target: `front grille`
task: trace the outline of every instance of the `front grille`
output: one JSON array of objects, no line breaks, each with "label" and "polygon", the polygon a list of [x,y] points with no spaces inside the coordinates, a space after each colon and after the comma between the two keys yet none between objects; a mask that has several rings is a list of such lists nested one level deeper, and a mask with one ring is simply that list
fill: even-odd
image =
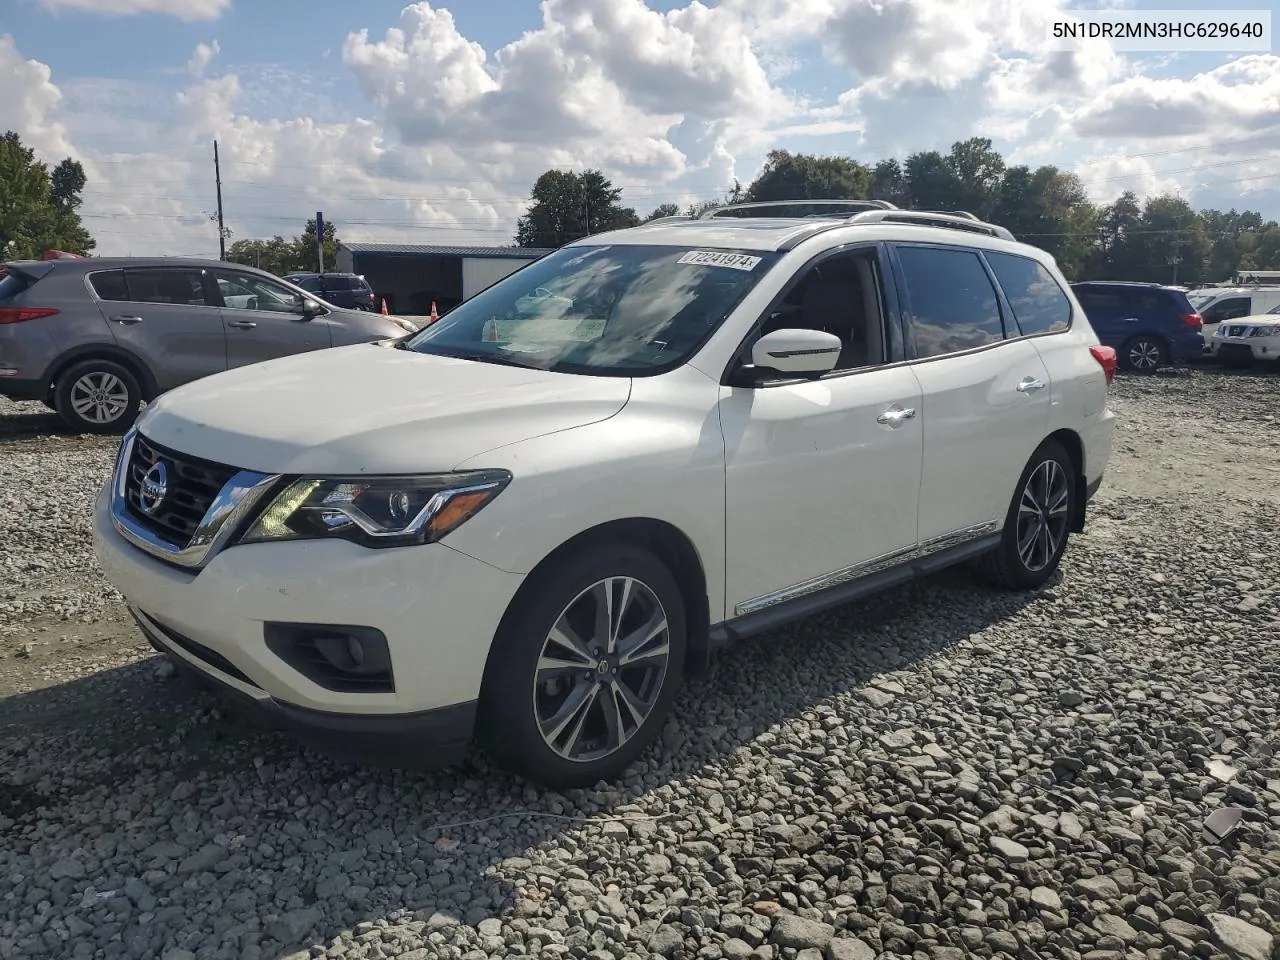
[{"label": "front grille", "polygon": [[[181,548],[187,545],[208,509],[224,486],[238,471],[234,468],[178,453],[151,442],[138,433],[135,438],[130,460],[126,467],[125,498],[130,517],[151,532],[173,546]],[[167,473],[167,491],[158,506],[150,512],[143,509],[141,497],[142,479],[156,462],[163,462]]]}]

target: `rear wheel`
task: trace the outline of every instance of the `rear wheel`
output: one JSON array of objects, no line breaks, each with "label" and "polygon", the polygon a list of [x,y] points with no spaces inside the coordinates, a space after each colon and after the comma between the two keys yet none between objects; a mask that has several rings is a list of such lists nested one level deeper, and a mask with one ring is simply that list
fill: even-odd
[{"label": "rear wheel", "polygon": [[1121,352],[1122,359],[1127,368],[1140,373],[1152,373],[1167,364],[1167,350],[1164,343],[1159,338],[1147,335],[1139,335],[1128,341]]},{"label": "rear wheel", "polygon": [[54,393],[54,407],[62,418],[73,428],[93,433],[117,435],[125,433],[137,417],[141,401],[141,390],[135,375],[121,364],[105,359],[93,359],[76,363],[60,375]]},{"label": "rear wheel", "polygon": [[481,695],[478,729],[481,744],[496,761],[531,780],[556,788],[583,786],[615,779],[638,757],[661,729],[682,682],[686,643],[683,597],[672,574],[647,550],[624,544],[603,544],[585,550],[530,580],[510,609],[495,639]]},{"label": "rear wheel", "polygon": [[1016,590],[1033,589],[1048,581],[1057,569],[1068,540],[1077,496],[1075,468],[1066,451],[1054,441],[1046,441],[1033,455],[1020,477],[1013,500],[1007,513],[1000,545],[979,561],[979,570],[986,578],[999,585]]}]

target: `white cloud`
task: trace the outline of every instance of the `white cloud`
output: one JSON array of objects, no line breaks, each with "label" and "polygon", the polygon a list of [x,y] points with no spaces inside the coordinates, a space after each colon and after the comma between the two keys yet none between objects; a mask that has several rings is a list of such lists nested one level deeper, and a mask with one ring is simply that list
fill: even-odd
[{"label": "white cloud", "polygon": [[143,14],[159,14],[172,16],[185,21],[200,21],[217,19],[232,6],[232,0],[40,0],[46,7],[56,10],[65,9],[111,16],[125,16]]},{"label": "white cloud", "polygon": [[220,51],[220,45],[216,39],[210,44],[198,43],[192,56],[188,61],[186,65],[187,72],[196,77],[202,77],[209,65]]},{"label": "white cloud", "polygon": [[40,157],[60,159],[73,153],[65,128],[55,117],[63,94],[51,81],[51,72],[45,64],[23,58],[11,35],[0,35],[0,89],[5,92],[0,98],[0,131],[11,129],[20,132],[28,146],[34,147]]},{"label": "white cloud", "polygon": [[[1178,81],[1145,75],[1152,65],[1093,46],[1069,54],[1048,51],[1045,22],[1061,5],[1055,0],[724,0],[713,7],[697,1],[661,14],[638,0],[543,0],[540,25],[495,50],[464,37],[449,12],[424,2],[406,6],[394,23],[351,32],[341,48],[343,74],[291,75],[285,65],[255,65],[254,72],[218,73],[219,45],[201,43],[186,64],[187,86],[175,95],[132,82],[51,76],[44,64],[24,59],[10,38],[0,36],[0,86],[17,94],[0,98],[0,129],[13,126],[49,160],[72,154],[84,159],[90,182],[84,210],[104,252],[208,254],[216,250],[211,141],[219,140],[227,221],[237,238],[296,232],[320,208],[346,238],[508,243],[535,177],[548,168],[603,168],[642,215],[659,204],[719,196],[737,177],[749,182],[770,147],[836,152],[871,161],[978,135],[995,137],[1010,162],[1049,163],[1078,172],[1098,200],[1128,189],[1214,197],[1276,187],[1267,179],[1280,145],[1262,126],[1280,112],[1277,57],[1246,57]],[[92,4],[122,12],[161,7],[158,0]],[[345,86],[364,96],[364,108],[353,110],[331,91]],[[226,10],[223,0],[196,0],[183,9]],[[1221,144],[1248,135],[1256,139],[1239,147]],[[92,0],[52,0],[88,7]]]}]

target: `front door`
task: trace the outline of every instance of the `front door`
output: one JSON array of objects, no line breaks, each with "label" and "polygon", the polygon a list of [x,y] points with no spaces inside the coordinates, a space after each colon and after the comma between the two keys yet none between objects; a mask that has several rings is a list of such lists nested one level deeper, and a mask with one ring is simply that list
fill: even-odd
[{"label": "front door", "polygon": [[993,533],[1002,523],[1025,465],[1048,433],[1052,392],[1049,373],[1033,342],[1021,337],[1012,317],[1003,318],[997,293],[979,256],[973,250],[930,245],[895,245],[913,371],[923,389],[923,467],[921,480],[918,536],[922,552],[930,552]]},{"label": "front door", "polygon": [[215,289],[222,302],[221,314],[226,333],[228,366],[232,368],[294,354],[330,347],[332,343],[331,323],[325,315],[307,317],[298,296],[288,288],[252,273],[218,269],[215,273]]}]

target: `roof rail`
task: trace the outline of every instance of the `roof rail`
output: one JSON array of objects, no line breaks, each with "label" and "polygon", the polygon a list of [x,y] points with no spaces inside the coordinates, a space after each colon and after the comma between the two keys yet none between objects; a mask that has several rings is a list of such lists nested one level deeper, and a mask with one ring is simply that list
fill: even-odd
[{"label": "roof rail", "polygon": [[1010,241],[1015,240],[1013,234],[1005,227],[981,221],[971,214],[922,211],[894,210],[875,210],[859,213],[849,218],[847,222],[858,225],[882,222],[912,224],[952,229],[982,234]]},{"label": "roof rail", "polygon": [[[736,203],[710,208],[701,213],[697,219],[713,219],[728,211],[739,211],[751,209],[766,209],[784,207],[821,206],[862,208],[869,211],[896,210],[895,206],[887,201],[876,200],[797,199],[793,200],[765,201]],[[834,211],[830,216],[839,216]]]},{"label": "roof rail", "polygon": [[641,226],[670,223],[680,221],[689,221],[697,219],[690,215],[675,215],[671,216],[661,217],[645,221],[640,224]]}]

